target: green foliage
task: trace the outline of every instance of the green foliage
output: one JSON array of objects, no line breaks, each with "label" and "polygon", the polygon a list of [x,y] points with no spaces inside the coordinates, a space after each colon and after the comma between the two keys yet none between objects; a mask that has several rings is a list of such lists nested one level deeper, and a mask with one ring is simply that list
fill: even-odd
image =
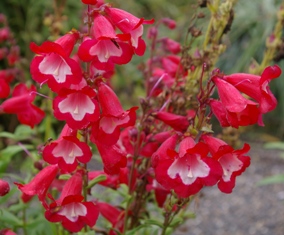
[{"label": "green foliage", "polygon": [[274,184],[279,183],[283,184],[284,182],[284,174],[277,174],[279,175],[275,175],[268,177],[267,177],[261,180],[258,184],[259,186],[263,185]]}]

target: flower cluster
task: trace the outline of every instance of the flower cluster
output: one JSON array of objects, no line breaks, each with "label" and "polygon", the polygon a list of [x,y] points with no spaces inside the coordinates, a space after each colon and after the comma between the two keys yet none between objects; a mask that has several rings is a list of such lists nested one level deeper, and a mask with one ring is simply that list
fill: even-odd
[{"label": "flower cluster", "polygon": [[[189,197],[196,194],[204,187],[216,185],[222,193],[231,193],[235,187],[236,177],[242,174],[250,164],[250,159],[247,155],[250,148],[248,144],[237,150],[212,134],[211,119],[214,114],[222,127],[230,126],[235,128],[256,124],[263,125],[262,115],[273,110],[278,102],[269,88],[269,82],[280,76],[281,70],[277,65],[267,67],[260,76],[241,73],[225,75],[216,69],[210,74],[201,63],[206,60],[197,50],[191,55],[179,55],[182,51],[182,47],[178,42],[166,37],[159,38],[158,25],[162,25],[173,31],[176,22],[166,17],[149,29],[148,38],[151,42],[151,55],[144,67],[146,98],[140,100],[141,108],[138,113],[138,107],[124,108],[111,84],[111,77],[115,71],[115,66],[129,63],[134,55],[143,56],[147,45],[142,38],[144,24],[152,24],[154,20],[144,20],[100,0],[82,0],[82,4],[87,4],[86,21],[87,29],[81,31],[74,29],[54,41],[46,41],[39,45],[30,43],[30,49],[36,54],[31,63],[30,70],[32,78],[40,87],[47,86],[52,104],[52,113],[54,118],[64,123],[58,138],[43,145],[39,152],[46,164],[29,183],[15,183],[22,193],[22,200],[26,203],[36,195],[45,209],[45,218],[52,223],[61,223],[63,227],[71,232],[78,232],[89,227],[93,229],[100,213],[113,227],[107,234],[123,233],[142,224],[139,220],[148,216],[145,212],[146,203],[153,203],[151,193],[155,196],[157,206],[165,209],[169,214],[182,208]],[[33,84],[29,88],[22,83],[15,87],[11,97],[0,105],[0,111],[17,114],[20,122],[33,127],[41,122],[45,113],[33,104],[37,91]],[[119,207],[93,197],[91,189],[97,183],[116,191],[123,183],[128,186],[129,199],[124,207]],[[93,170],[87,167],[96,151],[103,165],[103,170]],[[0,194],[4,196],[7,185],[0,180]],[[215,87],[218,92],[219,98],[211,98]],[[176,198],[175,204],[170,200]]]},{"label": "flower cluster", "polygon": [[[127,170],[123,170],[127,163],[127,154],[118,143],[122,129],[135,126],[136,120],[136,111],[138,107],[133,107],[127,110],[123,108],[117,96],[105,78],[109,78],[114,72],[114,64],[127,64],[135,53],[140,56],[145,52],[145,43],[142,37],[144,24],[154,22],[138,18],[127,12],[110,6],[99,1],[92,1],[93,7],[89,6],[87,16],[91,26],[88,33],[73,29],[66,34],[54,41],[46,41],[39,45],[31,42],[30,49],[36,54],[31,63],[30,69],[32,77],[41,87],[45,85],[57,96],[51,100],[55,119],[66,122],[58,139],[50,142],[42,147],[42,156],[44,161],[49,164],[43,169],[27,184],[15,183],[22,192],[22,200],[27,203],[36,194],[45,209],[45,218],[51,222],[61,222],[64,228],[73,232],[77,232],[87,225],[91,227],[95,225],[101,207],[94,201],[86,201],[86,195],[82,195],[83,182],[85,177],[92,177],[84,167],[91,159],[93,154],[87,140],[93,142],[100,154],[104,165],[104,172],[110,175],[121,174],[121,182],[127,183]],[[34,85],[29,89],[21,84],[13,92],[14,97],[2,103],[1,108],[8,113],[15,109],[19,119],[22,123],[32,126],[38,124],[40,120],[30,115],[34,114],[29,107],[35,107],[31,104],[36,94]],[[63,173],[70,174],[71,178],[61,187],[57,187],[58,176]],[[48,192],[53,187],[62,193],[56,201]],[[23,122],[23,117],[34,123]],[[29,112],[30,116],[23,115],[23,112]]]}]

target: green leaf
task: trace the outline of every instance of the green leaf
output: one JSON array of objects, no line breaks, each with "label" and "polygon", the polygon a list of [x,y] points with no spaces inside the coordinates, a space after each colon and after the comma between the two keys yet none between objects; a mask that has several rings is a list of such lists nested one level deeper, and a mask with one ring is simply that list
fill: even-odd
[{"label": "green leaf", "polygon": [[9,211],[15,213],[16,213],[28,207],[28,205],[22,202],[20,203],[9,206]]},{"label": "green leaf", "polygon": [[140,225],[136,227],[131,230],[128,231],[124,234],[129,235],[136,235],[136,232],[141,229],[149,226],[147,225],[143,224],[145,225]]},{"label": "green leaf", "polygon": [[13,134],[9,132],[1,132],[0,135],[0,137],[8,138],[12,139],[16,139],[16,136]]},{"label": "green leaf", "polygon": [[23,147],[27,149],[28,150],[34,149],[34,146],[32,145],[21,145],[23,146],[15,145],[11,145],[13,146],[8,146],[0,152],[2,154],[0,154],[2,158],[1,157],[1,161],[4,157],[4,159],[9,159],[9,161],[11,157],[20,152],[24,150]]},{"label": "green leaf", "polygon": [[104,175],[100,175],[96,177],[90,181],[87,187],[87,189],[89,189],[96,185],[97,184],[101,182],[106,180],[108,178]]},{"label": "green leaf", "polygon": [[7,210],[8,209],[3,208],[1,210],[0,208],[0,212],[1,222],[9,224],[9,226],[22,226],[22,221],[16,216]]},{"label": "green leaf", "polygon": [[71,175],[69,174],[63,174],[59,176],[59,180],[67,180],[71,178]]},{"label": "green leaf", "polygon": [[145,220],[144,223],[146,225],[155,225],[161,228],[163,228],[163,223],[159,221],[151,219],[147,219],[149,220]]},{"label": "green leaf", "polygon": [[257,183],[257,185],[261,185],[259,186],[263,185],[272,184],[280,183],[284,183],[284,174],[278,174],[280,175],[276,175],[269,177],[264,178],[264,179]]},{"label": "green leaf", "polygon": [[76,234],[81,235],[93,235],[96,233],[93,231],[89,231],[87,232],[79,232]]},{"label": "green leaf", "polygon": [[168,227],[165,234],[168,235],[172,235],[173,232],[173,228],[169,227]]},{"label": "green leaf", "polygon": [[24,125],[18,125],[14,133],[15,137],[16,135],[17,140],[22,140],[29,139],[32,135],[34,132],[35,131],[28,126]]},{"label": "green leaf", "polygon": [[8,165],[11,161],[11,158],[16,154],[22,151],[23,151],[23,147],[27,149],[28,150],[32,149],[35,147],[32,145],[24,145],[20,146],[16,145],[12,145],[7,147],[1,151],[0,152],[1,159],[0,160],[0,172],[5,172]]},{"label": "green leaf", "polygon": [[284,142],[270,142],[265,144],[264,143],[264,148],[269,149],[275,149],[284,150]]},{"label": "green leaf", "polygon": [[56,231],[56,224],[48,222],[45,218],[42,212],[37,213],[38,217],[34,219],[35,220],[30,219],[27,221],[28,223],[26,226],[27,231],[32,231],[32,234],[39,235],[44,235],[57,234]]},{"label": "green leaf", "polygon": [[10,173],[0,173],[0,178],[7,177],[9,177],[19,182],[22,182],[23,181],[23,177],[20,176],[16,174]]},{"label": "green leaf", "polygon": [[172,222],[171,222],[169,226],[174,228],[175,227],[182,223],[183,221],[183,219],[178,217],[175,217]]}]

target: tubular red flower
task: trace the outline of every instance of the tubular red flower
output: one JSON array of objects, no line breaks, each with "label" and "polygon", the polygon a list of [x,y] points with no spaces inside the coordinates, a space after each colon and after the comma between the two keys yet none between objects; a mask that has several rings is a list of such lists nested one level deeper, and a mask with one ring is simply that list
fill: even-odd
[{"label": "tubular red flower", "polygon": [[[111,223],[113,228],[117,229],[121,232],[123,232],[124,227],[124,223],[125,211],[123,211],[107,203],[102,202],[98,202],[98,204],[100,212],[102,215],[104,217]],[[116,233],[112,231],[111,231],[110,235],[115,235]]]},{"label": "tubular red flower", "polygon": [[250,158],[244,155],[249,151],[250,147],[248,144],[245,144],[243,148],[239,150],[235,150],[230,146],[223,141],[217,138],[212,137],[208,135],[203,135],[202,140],[208,145],[210,153],[212,154],[213,159],[215,159],[221,164],[223,171],[222,177],[218,183],[218,187],[222,192],[227,193],[231,193],[235,185],[236,177],[242,174],[245,170],[250,164]]},{"label": "tubular red flower", "polygon": [[73,129],[81,129],[87,126],[92,122],[98,121],[100,112],[98,103],[95,99],[96,95],[95,91],[89,87],[85,87],[80,90],[62,89],[53,102],[54,115],[57,119],[61,120],[65,120],[69,126]]},{"label": "tubular red flower", "polygon": [[78,140],[76,136],[77,131],[74,131],[70,134],[66,133],[65,135],[61,134],[59,139],[51,143],[44,148],[43,153],[43,159],[50,164],[58,164],[60,169],[67,172],[71,172],[75,170],[78,165],[78,162],[85,163],[89,162],[92,156],[92,153],[89,146],[85,143]]},{"label": "tubular red flower", "polygon": [[46,219],[51,222],[61,222],[64,228],[72,232],[79,232],[86,225],[93,227],[98,219],[99,211],[96,204],[92,202],[82,202],[84,198],[81,194],[82,192],[82,175],[80,172],[76,172],[66,183],[63,188],[59,199],[50,204],[50,205],[46,211],[45,214]]},{"label": "tubular red flower", "polygon": [[256,103],[243,97],[239,91],[232,85],[224,80],[219,78],[215,77],[212,80],[216,85],[218,89],[218,93],[221,101],[217,101],[213,99],[209,99],[209,104],[213,112],[216,116],[220,123],[223,127],[227,126],[231,126],[237,128],[240,126],[244,126],[251,125],[257,123],[260,125],[263,125],[262,120],[262,115],[259,109],[259,105]]},{"label": "tubular red flower", "polygon": [[58,166],[56,165],[51,165],[46,167],[37,174],[29,183],[24,185],[19,183],[15,183],[18,187],[24,194],[32,196],[37,195],[40,201],[45,205],[45,199],[47,191],[55,178],[58,172]]},{"label": "tubular red flower", "polygon": [[71,84],[77,84],[81,82],[82,78],[82,74],[81,69],[78,63],[74,60],[69,57],[77,40],[79,37],[79,33],[76,31],[71,31],[54,42],[46,41],[41,46],[31,43],[30,47],[32,51],[38,54],[32,61],[30,69],[31,73],[33,79],[41,84],[47,82],[48,86],[52,91],[57,92],[63,88],[69,88]]},{"label": "tubular red flower", "polygon": [[98,98],[100,106],[102,111],[100,121],[92,126],[92,133],[91,140],[94,142],[99,142],[106,143],[112,145],[117,142],[120,135],[120,129],[135,125],[136,119],[136,111],[139,107],[132,107],[131,109],[124,111],[120,102],[118,98],[112,89],[104,83],[100,83],[98,90]]},{"label": "tubular red flower", "polygon": [[165,154],[161,154],[159,157],[159,160],[155,167],[155,171],[156,179],[165,189],[169,190],[173,190],[181,197],[185,198],[195,194],[200,191],[203,186],[212,186],[218,182],[222,174],[222,169],[220,165],[216,160],[211,158],[207,156],[208,151],[208,147],[203,143],[199,143],[195,144],[194,139],[187,137],[181,141],[178,153],[172,150],[168,149]]},{"label": "tubular red flower", "polygon": [[265,69],[260,76],[250,74],[240,73],[233,74],[229,75],[223,77],[224,80],[234,86],[240,91],[244,93],[252,98],[258,102],[260,106],[260,113],[266,113],[271,111],[276,108],[277,103],[276,99],[270,90],[268,85],[270,81],[280,76],[282,70],[276,65],[270,66]]},{"label": "tubular red flower", "polygon": [[157,112],[154,116],[155,118],[160,120],[166,124],[170,126],[177,131],[181,131],[182,132],[186,131],[189,125],[189,121],[186,119],[188,118],[180,115],[177,115],[172,113],[160,111],[161,112]]},{"label": "tubular red flower", "polygon": [[126,34],[130,34],[131,36],[131,44],[134,48],[137,55],[143,55],[145,51],[145,43],[141,38],[141,37],[143,33],[143,24],[150,24],[154,23],[154,20],[145,20],[141,17],[140,19],[133,15],[123,10],[117,8],[107,7],[106,6],[105,11],[111,22],[124,33]]},{"label": "tubular red flower", "polygon": [[104,166],[104,172],[110,175],[117,174],[119,174],[120,170],[120,168],[122,168],[126,167],[127,160],[126,156],[127,154],[121,150],[118,146],[114,145],[105,144],[102,142],[97,141],[95,143],[101,156]]},{"label": "tubular red flower", "polygon": [[17,117],[21,124],[29,125],[32,128],[41,122],[45,115],[45,113],[40,109],[34,105],[32,103],[35,97],[35,93],[36,89],[33,85],[29,88],[24,84],[18,84],[14,89],[13,94],[12,92],[12,97],[4,101],[0,106],[0,111],[11,114],[17,114]]}]

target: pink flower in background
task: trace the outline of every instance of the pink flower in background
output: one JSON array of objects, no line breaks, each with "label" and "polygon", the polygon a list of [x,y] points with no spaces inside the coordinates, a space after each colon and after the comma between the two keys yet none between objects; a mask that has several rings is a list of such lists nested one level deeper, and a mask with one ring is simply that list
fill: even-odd
[{"label": "pink flower in background", "polygon": [[0,235],[18,235],[12,231],[13,230],[7,229],[2,229],[4,230],[0,230]]},{"label": "pink flower in background", "polygon": [[9,84],[5,81],[5,79],[0,78],[0,98],[7,98],[9,96],[10,92],[10,88]]},{"label": "pink flower in background", "polygon": [[28,125],[32,128],[41,122],[45,115],[45,113],[39,108],[33,104],[31,103],[34,101],[36,94],[34,93],[37,89],[33,85],[29,88],[24,84],[18,84],[14,89],[12,95],[12,97],[4,101],[0,106],[0,112],[3,111],[1,112],[12,114],[16,114],[18,119],[20,123],[27,125]]},{"label": "pink flower in background", "polygon": [[8,183],[5,181],[1,179],[0,180],[0,196],[4,196],[10,191],[10,187]]}]

